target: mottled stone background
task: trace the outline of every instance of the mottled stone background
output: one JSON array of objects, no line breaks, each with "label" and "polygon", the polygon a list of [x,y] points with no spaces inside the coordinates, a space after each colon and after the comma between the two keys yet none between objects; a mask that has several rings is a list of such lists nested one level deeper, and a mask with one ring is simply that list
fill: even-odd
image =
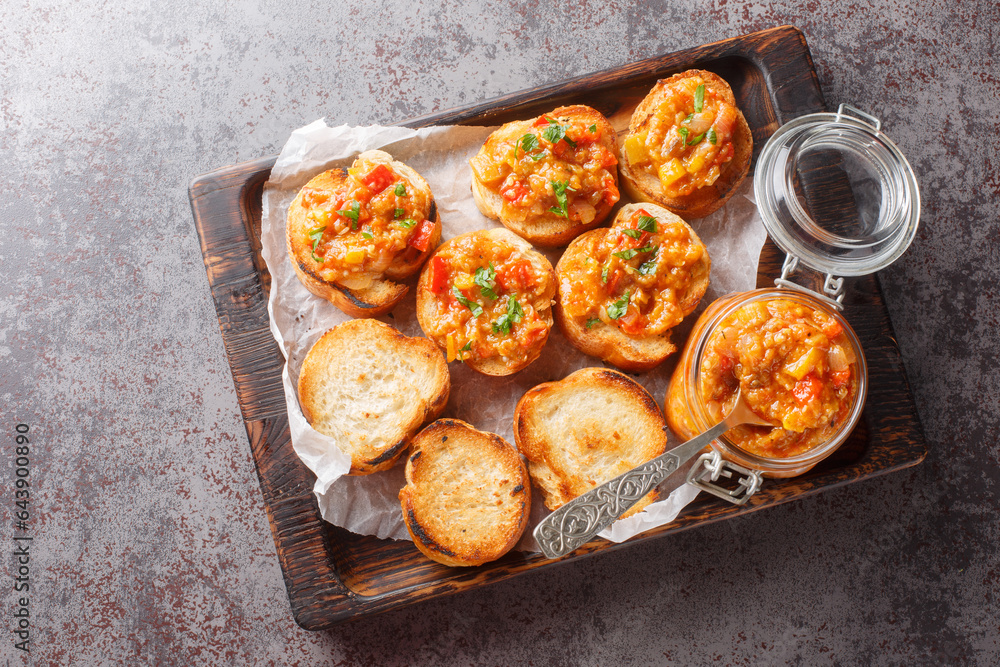
[{"label": "mottled stone background", "polygon": [[[998,523],[1000,407],[1000,205],[999,4],[988,1],[925,0],[907,7],[895,0],[674,0],[646,3],[576,0],[563,3],[420,0],[371,2],[150,0],[4,1],[0,33],[0,486],[3,552],[13,549],[13,425],[31,426],[31,661],[37,665],[204,664],[468,665],[775,664],[999,664],[1000,527]],[[805,32],[827,103],[851,102],[879,116],[918,172],[924,198],[921,232],[909,252],[881,277],[931,453],[918,467],[747,516],[318,633],[303,632],[292,620],[233,388],[187,197],[189,179],[212,169],[276,153],[291,130],[322,116],[346,123],[393,122],[783,23]],[[28,662],[13,646],[13,559],[4,556],[1,654],[13,665]]]}]

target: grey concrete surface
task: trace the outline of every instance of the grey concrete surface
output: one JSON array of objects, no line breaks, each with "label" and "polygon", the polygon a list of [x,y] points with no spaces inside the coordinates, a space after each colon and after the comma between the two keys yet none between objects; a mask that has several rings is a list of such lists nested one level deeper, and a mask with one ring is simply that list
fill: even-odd
[{"label": "grey concrete surface", "polygon": [[[999,664],[1000,660],[1000,455],[1000,293],[1000,62],[1000,6],[996,2],[797,0],[542,3],[436,0],[330,3],[300,0],[238,2],[87,0],[72,2],[5,2],[0,35],[0,491],[4,559],[2,657],[10,665],[226,664],[309,665]],[[757,513],[319,633],[300,630],[291,617],[228,367],[187,198],[187,184],[196,174],[277,152],[290,131],[323,115],[345,123],[389,123],[699,44],[786,23],[805,32],[827,102],[853,102],[880,117],[919,175],[924,201],[921,233],[908,253],[881,277],[930,451],[922,466]],[[16,649],[15,432],[16,423],[30,424],[30,656]]]}]

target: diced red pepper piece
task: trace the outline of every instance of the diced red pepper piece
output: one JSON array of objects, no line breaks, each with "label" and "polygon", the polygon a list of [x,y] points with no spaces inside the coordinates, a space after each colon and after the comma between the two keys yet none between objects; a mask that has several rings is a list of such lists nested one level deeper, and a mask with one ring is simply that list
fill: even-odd
[{"label": "diced red pepper piece", "polygon": [[381,192],[396,180],[396,175],[386,164],[379,164],[367,174],[361,178],[362,182],[375,193]]},{"label": "diced red pepper piece", "polygon": [[518,204],[522,203],[525,197],[530,193],[530,189],[523,183],[518,180],[512,178],[503,184],[500,193],[503,198],[510,203],[514,204]]},{"label": "diced red pepper piece", "polygon": [[449,277],[448,272],[448,266],[446,260],[439,255],[435,255],[431,261],[430,272],[430,290],[438,295],[447,291]]},{"label": "diced red pepper piece", "polygon": [[623,274],[624,273],[616,269],[609,273],[608,279],[605,286],[608,295],[614,295],[617,286]]},{"label": "diced red pepper piece", "polygon": [[613,205],[620,200],[620,192],[612,176],[607,175],[603,184],[604,192],[603,198],[606,204]]},{"label": "diced red pepper piece", "polygon": [[834,388],[839,388],[845,386],[849,382],[851,373],[850,368],[840,371],[831,372],[831,378]]},{"label": "diced red pepper piece", "polygon": [[822,330],[827,337],[832,340],[838,337],[843,331],[843,327],[835,320],[831,319],[827,324],[823,325]]},{"label": "diced red pepper piece", "polygon": [[793,388],[793,394],[799,404],[804,406],[815,400],[818,396],[822,389],[822,382],[814,373],[809,373],[795,384]]},{"label": "diced red pepper piece", "polygon": [[435,224],[429,220],[425,220],[421,221],[409,239],[408,245],[422,252],[427,250],[434,232]]},{"label": "diced red pepper piece", "polygon": [[631,335],[637,335],[643,332],[647,324],[647,318],[639,312],[638,308],[630,304],[625,314],[618,321],[619,327],[622,332]]}]

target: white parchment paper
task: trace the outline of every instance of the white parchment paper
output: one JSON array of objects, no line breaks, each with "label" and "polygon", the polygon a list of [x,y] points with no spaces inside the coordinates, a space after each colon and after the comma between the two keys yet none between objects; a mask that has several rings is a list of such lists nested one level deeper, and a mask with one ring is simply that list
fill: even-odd
[{"label": "white parchment paper", "polygon": [[[323,519],[356,533],[395,539],[410,539],[403,521],[397,492],[405,485],[403,462],[388,471],[365,476],[347,476],[351,458],[339,450],[335,441],[311,428],[302,414],[295,389],[301,364],[310,347],[325,331],[349,318],[331,304],[309,293],[297,279],[285,248],[286,211],[300,188],[317,174],[329,168],[349,166],[359,152],[376,148],[385,150],[420,173],[431,186],[443,223],[442,241],[467,231],[500,226],[479,213],[471,194],[471,172],[467,161],[477,152],[494,127],[446,126],[416,130],[393,126],[329,127],[321,119],[292,133],[275,164],[263,191],[262,254],[272,278],[269,302],[270,327],[286,358],[283,380],[293,448],[306,466],[316,474],[315,493]],[[513,443],[513,408],[522,394],[539,383],[561,379],[576,369],[604,364],[575,350],[555,326],[539,360],[517,374],[503,378],[484,377],[460,363],[450,363],[452,391],[444,416],[460,419]],[[708,248],[712,266],[709,290],[702,302],[703,307],[722,294],[755,287],[758,256],[766,235],[751,200],[752,182],[748,179],[723,210],[691,224]],[[633,517],[618,521],[600,536],[618,542],[671,521],[698,491],[684,482],[686,466],[661,485],[661,499]],[[415,315],[415,278],[409,281],[411,292],[389,316],[380,318],[409,336],[423,336]],[[674,362],[670,361],[635,378],[662,404]],[[531,522],[517,549],[537,550],[530,531],[548,512],[535,488]],[[673,334],[679,348],[695,314]],[[562,251],[545,251],[554,266]]]}]

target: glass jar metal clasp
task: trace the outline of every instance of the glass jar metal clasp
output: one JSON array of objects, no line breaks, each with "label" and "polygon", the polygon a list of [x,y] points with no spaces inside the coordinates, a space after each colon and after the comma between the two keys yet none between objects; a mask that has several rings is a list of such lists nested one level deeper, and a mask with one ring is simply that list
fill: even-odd
[{"label": "glass jar metal clasp", "polygon": [[[735,505],[743,505],[761,487],[763,480],[761,473],[723,459],[717,450],[701,455],[690,469],[686,482],[697,488],[727,501]],[[720,483],[724,479],[729,483]]]},{"label": "glass jar metal clasp", "polygon": [[775,286],[794,290],[811,295],[833,308],[839,312],[843,310],[844,288],[844,278],[825,273],[821,292],[791,280],[791,276],[799,268],[799,258],[791,254],[787,254],[783,263],[781,277],[774,280]]}]

